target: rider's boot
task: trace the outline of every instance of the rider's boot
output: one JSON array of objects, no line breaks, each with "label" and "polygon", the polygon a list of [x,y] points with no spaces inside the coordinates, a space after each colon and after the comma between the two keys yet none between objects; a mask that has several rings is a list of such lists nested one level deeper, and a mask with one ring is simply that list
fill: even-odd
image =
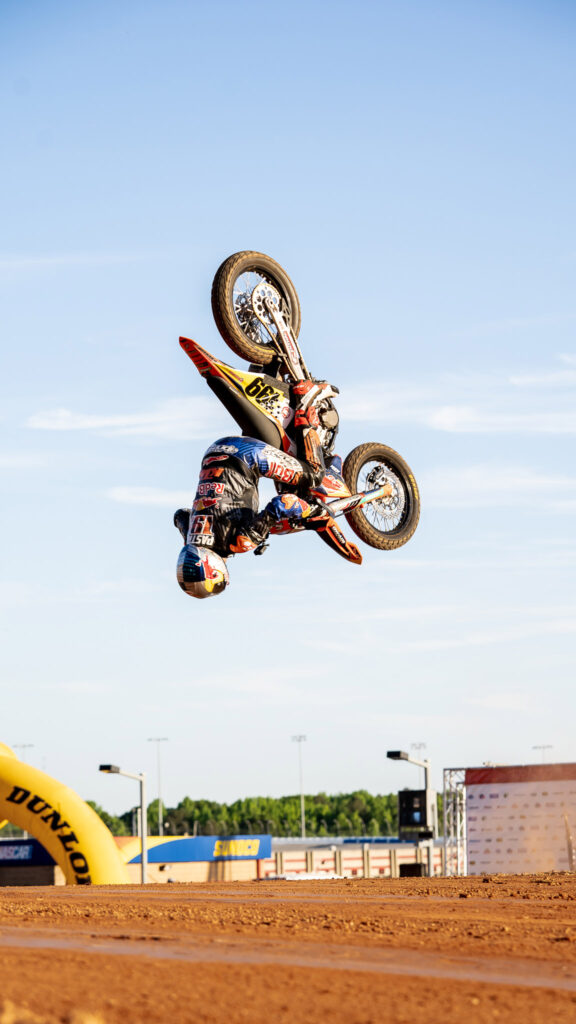
[{"label": "rider's boot", "polygon": [[174,524],[181,534],[184,542],[186,545],[189,528],[191,510],[189,509],[181,508],[176,511],[174,515]]},{"label": "rider's boot", "polygon": [[308,518],[313,513],[313,508],[307,501],[292,493],[284,493],[274,496],[264,510],[263,515],[267,517],[271,522],[279,522],[284,519],[288,519],[297,521]]},{"label": "rider's boot", "polygon": [[350,492],[344,480],[342,473],[342,459],[339,455],[335,454],[328,459],[326,465],[324,479],[309,490],[311,495],[323,502],[348,496]]},{"label": "rider's boot", "polygon": [[267,508],[260,513],[250,518],[243,515],[238,516],[238,524],[229,540],[229,549],[232,554],[240,554],[259,549],[258,553],[262,553],[267,545],[265,543],[268,537],[272,520],[268,515]]},{"label": "rider's boot", "polygon": [[268,537],[271,528],[275,527],[274,532],[289,532],[304,519],[308,518],[313,513],[313,507],[306,501],[293,493],[284,493],[275,496],[259,514],[255,517],[251,523],[243,525],[230,542],[230,552],[235,553],[242,553],[254,550],[256,554],[261,554],[267,546],[265,542]]}]

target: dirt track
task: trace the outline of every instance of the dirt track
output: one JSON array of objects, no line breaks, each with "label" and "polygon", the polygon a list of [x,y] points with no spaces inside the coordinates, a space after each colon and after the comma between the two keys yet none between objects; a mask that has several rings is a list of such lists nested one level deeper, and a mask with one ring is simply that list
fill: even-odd
[{"label": "dirt track", "polygon": [[[8,888],[0,890],[0,1024],[89,1020],[87,1013],[108,1024],[203,1022],[265,1024],[275,1021],[316,1024],[324,1020],[340,1024],[437,1024],[515,1024],[574,1023],[576,1019],[576,876],[561,874],[470,879],[274,882],[103,888]],[[18,1017],[9,1001],[29,1013]]]}]

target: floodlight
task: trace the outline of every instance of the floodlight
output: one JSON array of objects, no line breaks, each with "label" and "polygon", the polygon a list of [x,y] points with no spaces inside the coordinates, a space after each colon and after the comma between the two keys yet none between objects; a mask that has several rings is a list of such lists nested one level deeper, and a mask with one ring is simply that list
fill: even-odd
[{"label": "floodlight", "polygon": [[146,884],[147,858],[147,808],[145,790],[146,776],[144,772],[135,773],[128,772],[116,765],[110,764],[101,764],[98,771],[106,773],[118,774],[124,777],[135,779],[139,782],[140,790],[140,824],[141,854],[141,880],[142,884]]}]

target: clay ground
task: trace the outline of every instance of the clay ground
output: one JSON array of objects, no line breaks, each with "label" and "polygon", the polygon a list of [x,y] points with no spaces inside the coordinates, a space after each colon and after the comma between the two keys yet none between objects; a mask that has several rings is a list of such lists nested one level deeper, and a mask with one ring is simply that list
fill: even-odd
[{"label": "clay ground", "polygon": [[6,888],[0,890],[0,1024],[97,1021],[109,1024],[202,1024],[269,1024],[275,1022],[350,1024],[543,1024],[576,1022],[576,876],[568,874],[453,879],[398,879],[255,882],[128,887]]}]

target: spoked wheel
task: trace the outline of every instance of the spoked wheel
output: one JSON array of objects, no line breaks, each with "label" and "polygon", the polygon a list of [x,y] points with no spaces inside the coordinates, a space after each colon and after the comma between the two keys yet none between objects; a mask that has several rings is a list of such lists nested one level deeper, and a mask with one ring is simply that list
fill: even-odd
[{"label": "spoked wheel", "polygon": [[419,520],[420,504],[418,488],[411,470],[399,454],[387,446],[376,443],[367,443],[357,447],[346,457],[343,467],[343,477],[352,494],[372,490],[389,483],[393,486],[391,497],[369,503],[346,514],[346,519],[357,536],[370,546],[380,549],[391,550],[406,544],[414,534]]},{"label": "spoked wheel", "polygon": [[230,256],[222,263],[215,276],[212,288],[212,309],[216,324],[224,340],[235,353],[248,361],[262,365],[270,363],[279,354],[274,342],[277,329],[264,301],[269,298],[276,306],[296,339],[299,333],[301,319],[299,299],[292,282],[282,267],[271,258],[258,252],[244,251]]}]

